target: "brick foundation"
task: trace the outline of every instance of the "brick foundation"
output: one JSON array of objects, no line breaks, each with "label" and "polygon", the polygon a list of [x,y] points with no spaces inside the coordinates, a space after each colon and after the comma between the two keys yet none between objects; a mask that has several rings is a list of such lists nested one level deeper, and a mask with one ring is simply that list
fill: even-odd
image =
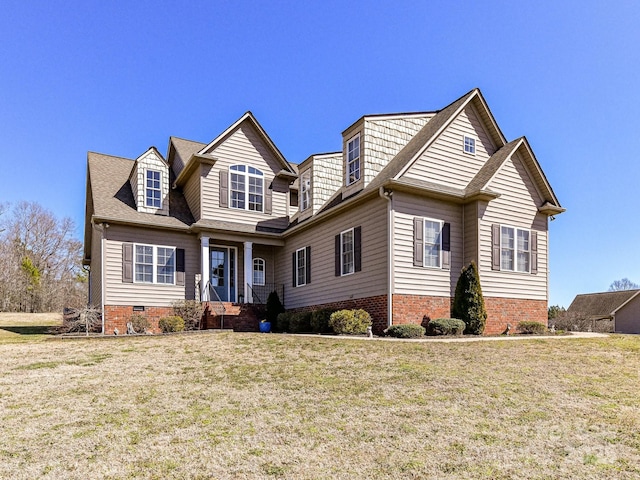
[{"label": "brick foundation", "polygon": [[485,331],[486,335],[500,334],[504,332],[508,322],[514,330],[518,323],[522,321],[535,321],[547,325],[548,318],[547,303],[545,300],[536,300],[505,298],[490,297],[484,297],[487,314],[487,321]]},{"label": "brick foundation", "polygon": [[393,294],[393,324],[414,324],[421,325],[425,327],[430,319],[443,318],[450,318],[451,304],[452,300],[448,297],[443,297],[416,295],[411,295]]},{"label": "brick foundation", "polygon": [[160,318],[173,315],[173,307],[151,307],[145,306],[144,312],[133,312],[133,306],[121,306],[105,305],[103,315],[104,316],[105,334],[113,334],[116,327],[120,334],[126,334],[127,329],[126,325],[130,320],[131,314],[138,313],[143,315],[149,320],[151,333],[160,333],[158,322]]},{"label": "brick foundation", "polygon": [[336,302],[327,303],[319,305],[314,305],[291,309],[286,310],[292,312],[303,312],[316,310],[325,308],[334,310],[349,309],[362,309],[368,312],[372,316],[373,330],[374,334],[380,334],[383,330],[387,328],[387,295],[381,295],[379,296],[369,297],[357,299],[352,299]]}]

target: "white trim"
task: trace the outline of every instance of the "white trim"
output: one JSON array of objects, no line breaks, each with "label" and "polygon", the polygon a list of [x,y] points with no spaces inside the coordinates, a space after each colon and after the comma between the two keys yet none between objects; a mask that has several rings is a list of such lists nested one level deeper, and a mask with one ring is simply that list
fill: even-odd
[{"label": "white trim", "polygon": [[[232,209],[242,210],[259,213],[264,213],[265,207],[267,182],[263,171],[253,166],[246,164],[234,164],[229,166],[228,171],[228,206]],[[232,194],[233,192],[231,174],[240,175],[244,177],[244,202],[244,208],[236,207],[232,206]],[[249,178],[257,178],[262,180],[261,188],[262,192],[260,195],[262,200],[260,204],[261,208],[260,210],[254,210],[249,208],[250,201],[249,200],[250,193],[249,188]],[[246,171],[232,170],[233,167],[244,167]],[[249,168],[252,168],[261,174],[251,173],[249,172]]]},{"label": "white trim", "polygon": [[[296,250],[295,260],[296,258],[295,267],[295,274],[296,282],[295,287],[306,286],[306,281],[308,260],[306,257],[306,246]],[[304,268],[303,283],[299,283],[298,267],[299,257],[301,251],[304,255]]]},{"label": "white trim", "polygon": [[[354,227],[340,232],[340,253],[339,251],[340,259],[340,270],[341,276],[345,276],[352,275],[355,271],[355,240]],[[352,237],[351,236],[352,250],[352,256],[353,270],[350,272],[344,273],[344,253],[343,246],[344,244],[343,239],[343,235],[351,231]]]},{"label": "white trim", "polygon": [[[300,189],[299,204],[301,212],[306,210],[311,207],[311,170],[310,168],[300,173]],[[309,186],[305,191],[305,177],[308,177]],[[307,193],[307,203],[305,207],[305,193]]]},{"label": "white trim", "polygon": [[[475,137],[468,135],[464,134],[466,135],[463,135],[463,152],[468,155],[476,156],[476,145],[477,141]],[[469,141],[471,146],[471,141],[472,143],[473,152],[467,150],[467,141]]]},{"label": "white trim", "polygon": [[[259,257],[254,257],[252,263],[252,275],[253,285],[262,286],[266,285],[266,262],[263,258]],[[262,283],[259,283],[255,282],[255,271],[256,261],[261,262],[262,266],[263,278]]]},{"label": "white trim", "polygon": [[[356,183],[362,178],[362,153],[360,137],[360,132],[358,132],[349,139],[346,143],[346,147],[345,178],[345,185],[348,186],[354,185]],[[357,138],[358,142],[358,156],[351,161],[349,159],[349,147],[350,143],[354,142]],[[354,181],[350,181],[349,176],[349,165],[356,162],[357,159],[358,170],[357,168],[358,176]]]},{"label": "white trim", "polygon": [[[145,208],[156,210],[162,210],[163,206],[163,171],[154,168],[144,167],[143,186],[143,204]],[[160,192],[160,206],[150,205],[147,204],[147,190],[148,188],[147,183],[148,179],[147,176],[149,172],[158,173],[159,175],[159,189],[151,188],[151,190]]]},{"label": "white trim", "polygon": [[[176,286],[176,260],[177,262],[176,252],[177,248],[173,246],[148,244],[142,243],[133,243],[133,283],[138,284],[157,285]],[[138,281],[136,268],[137,260],[137,255],[136,251],[138,246],[147,247],[152,247],[152,282],[144,281]],[[168,249],[173,251],[173,283],[162,282],[158,282],[157,267],[158,269],[158,249],[161,248]]]},{"label": "white trim", "polygon": [[[531,229],[522,228],[504,224],[499,224],[500,228],[500,271],[507,272],[525,274],[531,274],[531,267],[532,257],[531,242],[532,240]],[[502,259],[503,241],[502,228],[506,228],[513,229],[514,235],[514,245],[513,250],[514,254],[513,261],[513,269],[507,269],[503,268]],[[529,248],[527,251],[523,250],[523,252],[528,252],[529,254],[528,268],[526,271],[518,270],[518,231],[527,232],[529,236],[528,239]]]},{"label": "white trim", "polygon": [[[235,298],[234,303],[238,303],[238,264],[239,260],[237,247],[225,245],[210,244],[208,251],[209,259],[209,264],[210,262],[211,251],[213,248],[226,249],[227,251],[227,268],[230,268],[230,250],[233,249],[235,257],[234,274],[234,288]],[[231,297],[231,288],[230,282],[228,282],[227,289],[227,302],[232,302]],[[207,281],[210,282],[211,278],[211,270],[207,273]],[[229,274],[229,280],[231,277]],[[209,266],[209,271],[211,268]]]},{"label": "white trim", "polygon": [[[431,218],[426,217],[422,217],[423,223],[423,267],[427,268],[438,269],[442,269],[443,252],[442,241],[442,236],[444,221],[442,220]],[[427,257],[426,253],[427,241],[427,222],[439,223],[439,247],[438,264],[437,266],[431,265],[426,264]]]}]

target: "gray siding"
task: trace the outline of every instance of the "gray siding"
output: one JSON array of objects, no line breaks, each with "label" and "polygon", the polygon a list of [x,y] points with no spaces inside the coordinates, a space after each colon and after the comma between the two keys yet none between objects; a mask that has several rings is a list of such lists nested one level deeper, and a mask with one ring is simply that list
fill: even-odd
[{"label": "gray siding", "polygon": [[626,305],[615,314],[615,331],[620,333],[635,334],[640,334],[640,297],[635,297]]},{"label": "gray siding", "polygon": [[474,202],[463,206],[464,218],[464,240],[463,263],[464,267],[474,261],[478,266],[479,262],[479,219],[481,218],[486,207],[486,202]]},{"label": "gray siding", "polygon": [[213,167],[206,167],[204,171],[201,186],[201,212],[202,218],[230,221],[248,224],[257,224],[261,222],[269,222],[270,226],[283,228],[287,227],[287,208],[288,196],[286,192],[272,191],[272,214],[261,213],[231,208],[219,208],[219,170],[227,170],[231,165],[240,164],[250,165],[264,172],[267,189],[274,179],[274,173],[281,170],[282,166],[272,153],[262,142],[260,137],[252,126],[244,122],[220,144],[211,151],[207,152],[217,159]]},{"label": "gray siding", "polygon": [[[375,198],[288,238],[286,245],[278,257],[278,267],[277,274],[278,282],[285,284],[285,304],[287,308],[292,308],[387,294],[387,212],[386,201],[379,198]],[[362,270],[350,275],[336,277],[334,267],[335,235],[350,228],[358,226],[362,227]],[[311,246],[311,283],[300,287],[292,287],[292,252],[307,246]]]},{"label": "gray siding", "polygon": [[102,234],[100,230],[94,226],[92,226],[91,261],[90,273],[91,281],[91,297],[89,298],[89,302],[93,307],[101,308],[102,304],[102,279],[101,250]]},{"label": "gray siding", "polygon": [[426,124],[433,114],[422,114],[409,116],[380,118],[370,117],[365,119],[364,132],[364,147],[362,151],[364,155],[364,186],[368,185],[375,177],[388,163]]},{"label": "gray siding", "polygon": [[312,198],[313,212],[317,213],[332,196],[341,188],[343,181],[341,175],[343,158],[341,153],[328,156],[317,156],[313,158],[311,185],[312,183]]},{"label": "gray siding", "polygon": [[188,205],[196,222],[201,218],[201,192],[200,188],[201,182],[201,173],[205,168],[201,165],[191,176],[184,186],[183,192]]},{"label": "gray siding", "polygon": [[[105,305],[126,305],[169,306],[175,300],[195,298],[194,275],[200,271],[200,262],[199,243],[195,235],[159,230],[144,229],[115,225],[108,227],[105,254]],[[142,243],[152,245],[169,246],[185,249],[185,286],[129,283],[122,283],[122,242]]]},{"label": "gray siding", "polygon": [[[478,171],[495,151],[495,147],[479,120],[475,111],[472,106],[467,106],[417,161],[408,169],[405,175],[410,178],[418,179],[458,188],[465,188]],[[476,155],[471,155],[463,152],[464,135],[471,136],[476,139]]]},{"label": "gray siding", "polygon": [[[541,199],[523,164],[516,154],[511,159],[507,160],[489,184],[489,189],[500,194],[500,198],[490,201],[480,221],[480,242],[481,246],[480,273],[484,296],[547,300],[547,217],[537,211],[537,206],[541,204]],[[491,270],[491,224],[503,224],[538,231],[538,273],[534,275],[525,273],[497,271]]]},{"label": "gray siding", "polygon": [[[394,294],[406,294],[440,296],[448,297],[453,295],[462,264],[463,239],[462,234],[462,206],[455,205],[398,192],[394,192],[393,196],[394,214]],[[427,267],[418,267],[413,265],[414,255],[414,225],[413,221],[415,217],[423,217],[443,221],[451,224],[451,269],[447,270]]]}]

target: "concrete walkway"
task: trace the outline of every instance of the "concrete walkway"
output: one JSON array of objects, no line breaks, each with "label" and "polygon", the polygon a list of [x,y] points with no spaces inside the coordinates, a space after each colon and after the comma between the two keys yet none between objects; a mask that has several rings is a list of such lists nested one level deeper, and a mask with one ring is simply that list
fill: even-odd
[{"label": "concrete walkway", "polygon": [[303,336],[317,338],[326,338],[342,340],[362,340],[385,341],[396,341],[426,343],[432,342],[451,343],[456,343],[490,341],[520,341],[544,339],[543,340],[591,338],[608,338],[608,334],[592,332],[567,332],[570,334],[564,335],[529,335],[475,336],[458,336],[426,337],[415,339],[409,339],[389,337],[379,337],[375,336],[371,338],[365,336],[339,335],[301,334],[291,334],[298,336]]}]

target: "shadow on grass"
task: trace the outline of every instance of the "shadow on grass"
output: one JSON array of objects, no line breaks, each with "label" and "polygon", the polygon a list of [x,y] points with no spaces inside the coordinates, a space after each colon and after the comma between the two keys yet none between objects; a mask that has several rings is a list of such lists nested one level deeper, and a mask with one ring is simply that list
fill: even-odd
[{"label": "shadow on grass", "polygon": [[0,326],[0,330],[4,330],[13,333],[21,335],[44,335],[50,333],[51,326]]}]

